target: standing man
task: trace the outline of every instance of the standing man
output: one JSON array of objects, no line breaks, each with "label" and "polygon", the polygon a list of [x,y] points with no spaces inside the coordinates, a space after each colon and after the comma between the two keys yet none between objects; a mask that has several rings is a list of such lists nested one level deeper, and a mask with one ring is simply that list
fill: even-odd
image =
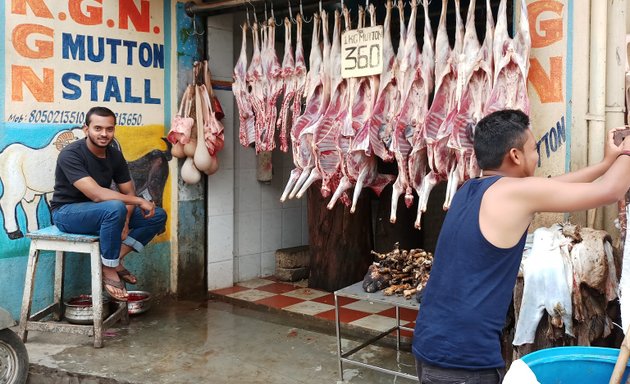
[{"label": "standing man", "polygon": [[483,177],[467,181],[456,193],[441,230],[435,252],[435,258],[430,277],[424,292],[415,327],[412,349],[415,356],[420,383],[445,384],[449,383],[470,384],[499,384],[503,378],[505,363],[502,358],[500,340],[522,256],[528,228],[536,212],[567,212],[585,210],[616,202],[621,199],[630,187],[630,138],[617,147],[613,142],[613,132],[609,133],[604,159],[601,163],[567,174],[551,178],[533,177],[539,158],[536,142],[530,129],[528,116],[517,110],[503,110],[491,114],[480,120],[475,130],[474,148]]},{"label": "standing man", "polygon": [[[133,250],[140,252],[147,243],[156,235],[164,231],[166,214],[162,208],[156,207],[153,203],[135,195],[135,190],[126,161],[121,151],[112,146],[115,130],[116,116],[110,109],[103,107],[93,107],[87,112],[85,124],[83,128],[86,138],[67,145],[60,153],[56,164],[54,193],[51,202],[53,222],[63,232],[98,235],[100,240],[104,288],[112,298],[125,302],[128,296],[124,283],[136,284],[138,279],[122,265],[123,258]],[[120,192],[110,189],[113,180]]]}]

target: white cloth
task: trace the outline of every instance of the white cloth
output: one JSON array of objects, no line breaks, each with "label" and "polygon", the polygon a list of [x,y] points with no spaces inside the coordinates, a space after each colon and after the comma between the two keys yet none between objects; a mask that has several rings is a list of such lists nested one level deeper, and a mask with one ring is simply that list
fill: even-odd
[{"label": "white cloth", "polygon": [[561,318],[567,334],[572,335],[572,312],[571,289],[570,283],[572,274],[565,263],[566,258],[563,254],[566,241],[558,225],[554,225],[548,228],[539,228],[534,231],[534,236],[531,252],[522,262],[524,282],[523,296],[513,341],[513,345],[519,346],[523,344],[533,343],[538,324],[545,311],[552,316]]},{"label": "white cloth", "polygon": [[[626,230],[625,240],[623,248],[623,256],[622,269],[619,287],[619,300],[620,304],[622,328],[625,333],[630,327],[630,230]],[[630,217],[630,204],[626,206],[626,214],[629,219]]]},{"label": "white cloth", "polygon": [[503,380],[503,384],[540,384],[532,370],[529,367],[529,366],[520,359],[516,359],[518,360],[513,361]]}]

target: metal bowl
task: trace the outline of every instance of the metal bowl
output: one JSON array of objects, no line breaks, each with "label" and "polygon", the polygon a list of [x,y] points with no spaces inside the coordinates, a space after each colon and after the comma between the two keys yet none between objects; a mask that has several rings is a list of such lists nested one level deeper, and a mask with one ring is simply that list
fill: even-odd
[{"label": "metal bowl", "polygon": [[128,312],[130,315],[134,315],[143,313],[149,310],[151,306],[151,296],[150,292],[146,291],[128,291],[128,303],[127,301],[128,308]]},{"label": "metal bowl", "polygon": [[[93,324],[92,298],[91,295],[84,294],[72,298],[64,302],[65,307],[64,316],[68,322],[76,324]],[[103,309],[102,318],[105,319],[109,314],[109,300],[104,297],[103,300]]]}]

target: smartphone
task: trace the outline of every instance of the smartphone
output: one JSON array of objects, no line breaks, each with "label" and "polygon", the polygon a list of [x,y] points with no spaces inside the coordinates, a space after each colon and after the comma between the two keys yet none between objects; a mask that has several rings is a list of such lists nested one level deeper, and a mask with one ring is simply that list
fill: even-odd
[{"label": "smartphone", "polygon": [[630,127],[625,128],[625,129],[614,132],[614,134],[613,136],[615,145],[617,145],[621,144],[621,143],[626,136],[630,135]]}]

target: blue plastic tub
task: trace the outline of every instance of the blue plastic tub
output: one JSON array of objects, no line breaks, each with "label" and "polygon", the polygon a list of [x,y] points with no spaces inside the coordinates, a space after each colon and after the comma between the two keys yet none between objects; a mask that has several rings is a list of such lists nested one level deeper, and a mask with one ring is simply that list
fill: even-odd
[{"label": "blue plastic tub", "polygon": [[[535,374],[540,384],[608,384],[620,349],[597,347],[570,346],[572,347],[557,347],[536,351],[522,357],[523,360]],[[630,372],[630,365],[628,365],[621,383],[625,383]]]}]

